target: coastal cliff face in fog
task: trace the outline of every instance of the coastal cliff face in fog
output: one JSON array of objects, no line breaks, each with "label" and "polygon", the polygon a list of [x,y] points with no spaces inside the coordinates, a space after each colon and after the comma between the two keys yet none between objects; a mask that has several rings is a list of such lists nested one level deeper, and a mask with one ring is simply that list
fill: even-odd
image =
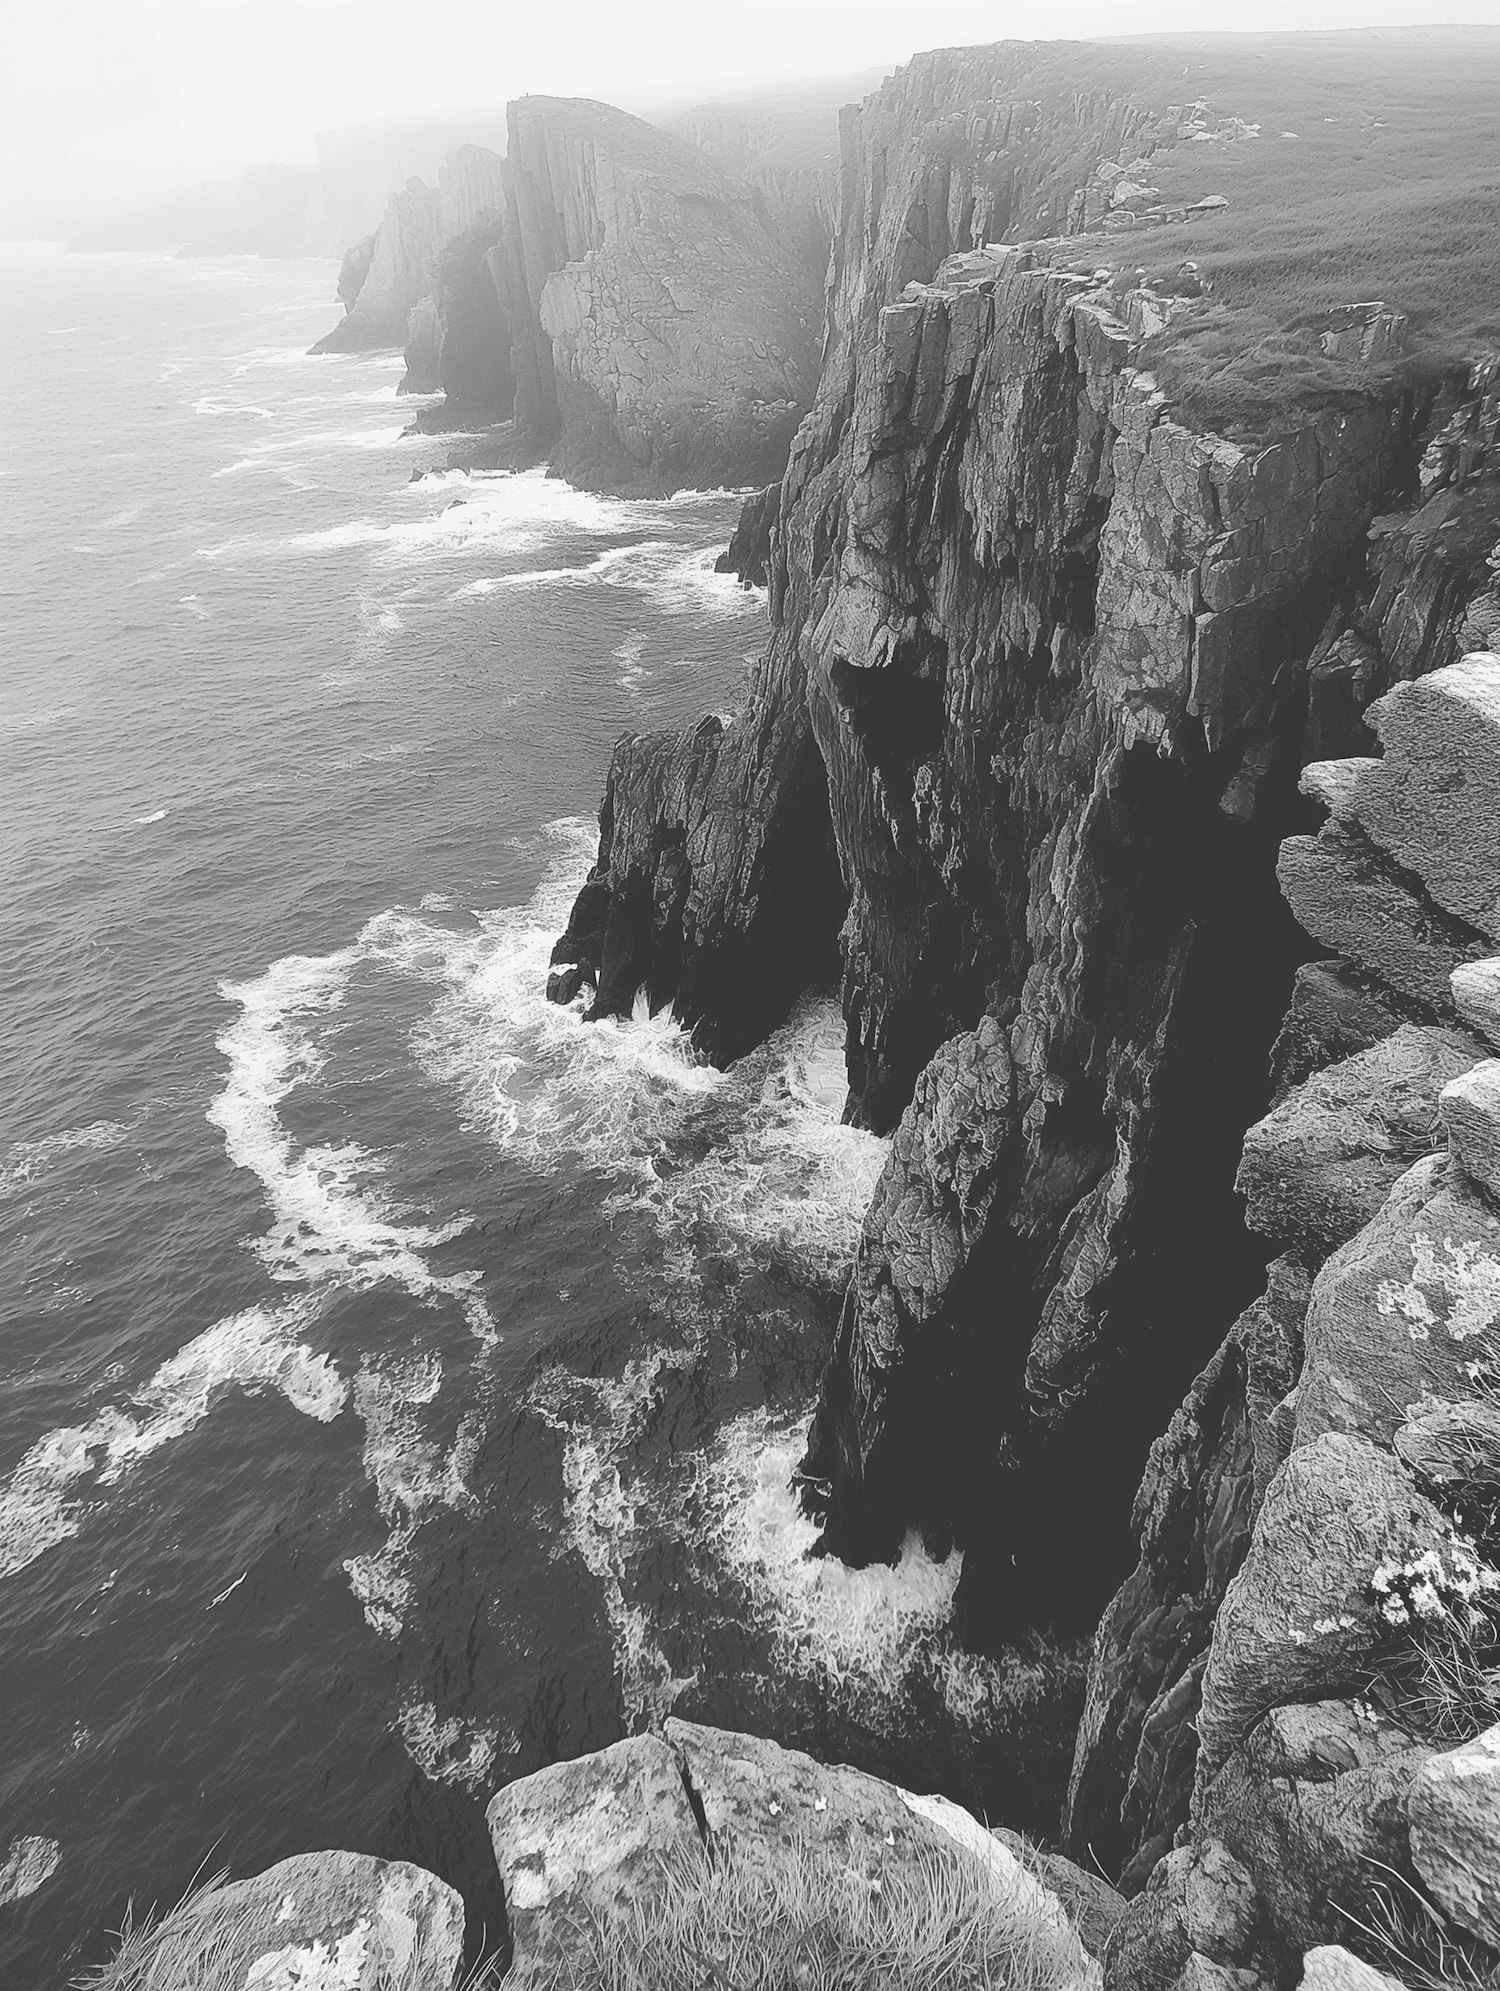
[{"label": "coastal cliff face in fog", "polygon": [[581,100],[527,98],[509,108],[505,228],[493,262],[513,335],[517,434],[551,453],[554,469],[578,484],[654,488],[759,481],[778,473],[815,384],[816,303],[748,187],[717,170],[705,154],[623,112]]},{"label": "coastal cliff face in fog", "polygon": [[[958,1609],[982,1646],[1099,1628],[1066,1830],[1142,1894],[1109,1965],[1116,1983],[1171,1983],[1184,1968],[1279,1970],[1301,1949],[1348,1934],[1324,1901],[1369,1855],[1412,1875],[1405,1793],[1434,1743],[1327,1703],[1319,1741],[1268,1729],[1288,1703],[1351,1693],[1381,1652],[1382,1620],[1358,1585],[1441,1548],[1452,1529],[1408,1440],[1330,1346],[1438,1234],[1489,1266],[1494,1221],[1470,1161],[1436,1159],[1454,1080],[1488,1095],[1486,1031],[1456,1009],[1449,974],[1494,952],[1500,871],[1492,847],[1468,896],[1451,889],[1468,856],[1397,826],[1403,804],[1434,817],[1466,779],[1454,740],[1496,725],[1500,661],[1457,662],[1493,642],[1500,519],[1496,363],[1466,359],[1286,405],[1269,428],[1218,430],[1190,417],[1148,369],[1145,342],[1201,297],[1196,264],[1146,282],[1118,248],[1154,159],[1235,131],[1090,58],[1069,88],[1034,50],[1010,47],[922,56],[846,117],[823,381],[770,507],[771,641],[742,718],[620,743],[607,781],[598,863],[554,956],[553,995],[621,1015],[642,987],[720,1060],[758,1040],[839,956],[853,1121],[896,1133],[860,1244],[803,1469],[830,1550],[854,1561],[893,1556],[910,1525],[966,1551]],[[1474,1393],[1449,1358],[1407,1379],[1463,1419]],[[1310,1784],[1381,1763],[1314,1831]],[[1404,789],[1380,785],[1374,732],[1414,770]],[[1391,332],[1370,306],[1352,348],[1367,357]],[[1412,715],[1396,687],[1429,677],[1442,691]],[[1308,1626],[1271,1629],[1279,1595],[1294,1596]],[[1322,1515],[1338,1557],[1308,1541],[1306,1515]]]}]

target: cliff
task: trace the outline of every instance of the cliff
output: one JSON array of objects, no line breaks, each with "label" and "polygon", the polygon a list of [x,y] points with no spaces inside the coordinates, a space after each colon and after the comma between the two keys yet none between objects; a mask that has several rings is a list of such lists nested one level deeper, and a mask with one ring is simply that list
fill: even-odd
[{"label": "cliff", "polygon": [[[1307,370],[1290,369],[1269,419],[1210,425],[1191,377],[1194,326],[1223,323],[1193,213],[1217,216],[1215,181],[1262,142],[1231,96],[1168,102],[1182,70],[1141,46],[1061,52],[1032,45],[923,56],[846,117],[823,377],[782,482],[770,539],[771,640],[742,718],[679,737],[622,741],[609,774],[598,862],[555,954],[553,994],[609,1014],[670,1000],[709,1056],[734,1056],[827,970],[837,923],[852,1120],[895,1134],[863,1235],[803,1468],[831,1551],[854,1561],[893,1556],[908,1526],[964,1548],[961,1625],[984,1648],[1100,1629],[1067,1821],[1072,1841],[1138,1887],[1187,1821],[1197,1762],[1201,1807],[1239,1805],[1196,1759],[1210,1686],[1223,1695],[1215,1779],[1281,1692],[1206,1654],[1276,1474],[1317,1258],[1361,1223],[1437,1124],[1437,1094],[1479,1052],[1453,1029],[1449,968],[1488,949],[1469,911],[1394,892],[1358,832],[1336,827],[1310,853],[1289,837],[1317,820],[1299,770],[1371,748],[1365,709],[1393,685],[1447,668],[1493,619],[1497,509],[1493,368],[1442,356],[1383,366],[1392,315],[1373,305],[1334,323]],[[1336,1059],[1390,1045],[1319,1108],[1306,1211],[1282,1146],[1236,1181],[1245,1131],[1271,1104],[1270,1057],[1298,968],[1322,946],[1358,968],[1302,968],[1276,1061],[1284,1090]],[[1403,1555],[1427,1528],[1385,1466],[1368,1481],[1329,1466],[1408,1516]],[[1288,1913],[1264,1956],[1335,1938]],[[1175,258],[1144,268],[1123,245],[1175,226]],[[1227,1939],[1184,1941],[1178,1871],[1176,1961],[1227,1955]],[[1304,1464],[1289,1504],[1334,1512]],[[1418,281],[1386,245],[1392,289]],[[1347,1615],[1346,1587],[1329,1580],[1328,1615]],[[1148,1980],[1139,1945],[1118,1981]]]},{"label": "cliff", "polygon": [[582,485],[653,489],[766,481],[778,473],[815,382],[815,308],[804,278],[772,232],[752,191],[684,142],[610,107],[577,100],[528,98],[510,106],[504,230],[493,259],[503,310],[512,331],[517,435],[551,457],[556,472]]},{"label": "cliff", "polygon": [[405,345],[406,370],[400,391],[445,394],[447,418],[454,420],[501,420],[509,416],[515,391],[510,362],[511,334],[501,303],[491,257],[502,232],[503,157],[485,148],[469,144],[448,155],[439,174],[440,245],[430,260],[430,290],[410,310]]},{"label": "cliff", "polygon": [[375,236],[347,251],[340,273],[339,294],[345,305],[345,317],[311,349],[315,354],[405,345],[411,309],[429,292],[432,260],[443,240],[442,205],[437,192],[416,177],[391,197]]},{"label": "cliff", "polygon": [[670,129],[756,191],[772,234],[797,257],[813,298],[820,301],[837,214],[839,166],[838,103],[862,95],[878,79],[871,76],[858,88],[858,79],[836,99],[819,95],[809,100],[770,100],[700,106],[673,120]]}]

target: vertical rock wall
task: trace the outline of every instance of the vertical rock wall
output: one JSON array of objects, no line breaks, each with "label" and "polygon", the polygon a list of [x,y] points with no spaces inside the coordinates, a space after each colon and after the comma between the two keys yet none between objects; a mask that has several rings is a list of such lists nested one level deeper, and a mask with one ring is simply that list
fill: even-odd
[{"label": "vertical rock wall", "polygon": [[687,483],[762,482],[781,471],[791,435],[811,399],[815,368],[816,302],[790,253],[775,239],[753,194],[690,145],[608,106],[577,100],[526,98],[510,107],[505,232],[493,263],[514,342],[517,427],[524,438],[552,452],[553,467],[576,483],[670,488]]}]

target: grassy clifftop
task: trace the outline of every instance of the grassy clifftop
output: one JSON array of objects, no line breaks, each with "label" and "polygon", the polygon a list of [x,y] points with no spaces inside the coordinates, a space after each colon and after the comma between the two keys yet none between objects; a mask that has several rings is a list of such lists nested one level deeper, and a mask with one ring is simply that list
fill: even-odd
[{"label": "grassy clifftop", "polygon": [[[1163,386],[1191,415],[1214,426],[1255,428],[1295,403],[1336,399],[1438,369],[1500,346],[1500,30],[1460,27],[1310,34],[1167,37],[1085,45],[1054,44],[1027,74],[1031,90],[1124,84],[1133,99],[1156,111],[1180,107],[1185,125],[1200,117],[1207,129],[1121,166],[1123,180],[1144,187],[1091,236],[1080,260],[1144,274],[1170,292],[1186,259],[1197,264],[1206,294],[1151,342],[1146,351]],[[1331,358],[1318,345],[1332,307],[1376,298],[1409,319],[1404,353],[1364,362]],[[1179,221],[1152,223],[1152,211],[1181,210],[1213,196],[1228,204]]]}]

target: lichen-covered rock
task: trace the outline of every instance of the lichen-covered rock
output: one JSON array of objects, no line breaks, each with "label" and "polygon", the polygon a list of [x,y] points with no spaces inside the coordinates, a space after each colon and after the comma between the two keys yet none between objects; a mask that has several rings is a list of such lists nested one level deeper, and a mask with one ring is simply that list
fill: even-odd
[{"label": "lichen-covered rock", "polygon": [[691,1863],[705,1846],[732,1849],[739,1870],[757,1879],[773,1901],[782,1869],[805,1858],[810,1844],[826,1847],[864,1884],[879,1885],[892,1863],[958,1855],[992,1876],[1035,1931],[1064,1985],[1083,1991],[1098,1975],[1070,1912],[1027,1863],[960,1807],[941,1797],[922,1797],[845,1766],[824,1764],[768,1740],[671,1718],[662,1736],[641,1736],[520,1780],[493,1799],[487,1816],[505,1891],[516,1962],[548,1983],[566,1976],[579,1922],[649,1905],[659,1885],[660,1860],[666,1856]]},{"label": "lichen-covered rock", "polygon": [[1500,1495],[1500,1405],[1486,1398],[1456,1403],[1427,1398],[1414,1405],[1392,1439],[1395,1452],[1420,1486],[1449,1507],[1459,1503],[1469,1494]]},{"label": "lichen-covered rock", "polygon": [[1492,1362],[1500,1351],[1500,1216],[1454,1176],[1445,1155],[1417,1163],[1402,1177],[1373,1221],[1330,1258],[1315,1282],[1306,1322],[1306,1357],[1297,1399],[1295,1437],[1300,1446],[1329,1431],[1354,1432],[1388,1445],[1411,1405],[1427,1395],[1456,1401],[1471,1393],[1470,1364]]},{"label": "lichen-covered rock", "polygon": [[1020,1834],[1003,1827],[991,1827],[992,1835],[1022,1862],[1036,1872],[1045,1887],[1057,1896],[1090,1956],[1101,1958],[1128,1905],[1125,1897],[1098,1874],[1057,1853],[1028,1841]]},{"label": "lichen-covered rock", "polygon": [[215,1982],[242,1984],[256,1991],[299,1991],[308,1986],[337,1986],[339,1991],[385,1991],[393,1983],[418,1991],[453,1991],[463,1962],[464,1912],[459,1894],[422,1868],[343,1851],[293,1856],[257,1876],[197,1895],[153,1926],[147,1938],[141,1983],[163,1990],[209,1980],[201,1974],[211,1966]]},{"label": "lichen-covered rock", "polygon": [[572,1917],[608,1909],[618,1900],[649,1887],[652,1865],[660,1855],[698,1846],[699,1832],[676,1751],[657,1735],[628,1738],[605,1750],[552,1766],[503,1788],[489,1804],[486,1819],[504,1887],[511,1938],[518,1954],[551,1942]]},{"label": "lichen-covered rock", "polygon": [[1452,1918],[1493,1948],[1500,1949],[1500,1726],[1494,1726],[1461,1747],[1429,1757],[1414,1780],[1408,1798],[1412,1858],[1425,1883]]},{"label": "lichen-covered rock", "polygon": [[1262,1717],[1280,1704],[1351,1686],[1389,1631],[1375,1581],[1381,1569],[1405,1567],[1449,1540],[1447,1518],[1414,1488],[1395,1457],[1363,1439],[1328,1429],[1295,1450],[1267,1489],[1247,1555],[1219,1610],[1204,1676],[1197,1723],[1200,1740],[1197,1785],[1200,1793]]},{"label": "lichen-covered rock", "polygon": [[1320,1257],[1351,1238],[1377,1213],[1396,1181],[1414,1161],[1432,1152],[1441,1140],[1440,1094],[1482,1056],[1480,1047],[1460,1032],[1407,1024],[1365,1051],[1316,1073],[1247,1133],[1236,1186],[1247,1198],[1247,1222],[1282,1247],[1293,1245]]}]

